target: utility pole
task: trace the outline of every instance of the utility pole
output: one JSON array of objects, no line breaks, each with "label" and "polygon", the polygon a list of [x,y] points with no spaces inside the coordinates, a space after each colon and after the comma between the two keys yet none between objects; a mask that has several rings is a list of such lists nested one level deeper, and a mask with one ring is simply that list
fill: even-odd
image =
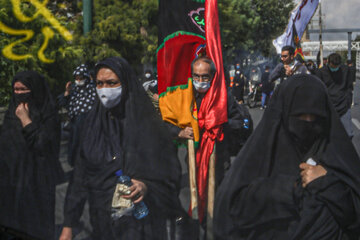
[{"label": "utility pole", "polygon": [[83,34],[85,35],[89,32],[91,31],[92,25],[92,0],[83,0]]},{"label": "utility pole", "polygon": [[348,60],[351,60],[351,48],[352,36],[352,32],[348,32]]},{"label": "utility pole", "polygon": [[322,34],[322,17],[321,4],[321,0],[319,2],[319,37],[320,49],[319,47],[320,51],[320,66],[323,66],[323,51]]}]

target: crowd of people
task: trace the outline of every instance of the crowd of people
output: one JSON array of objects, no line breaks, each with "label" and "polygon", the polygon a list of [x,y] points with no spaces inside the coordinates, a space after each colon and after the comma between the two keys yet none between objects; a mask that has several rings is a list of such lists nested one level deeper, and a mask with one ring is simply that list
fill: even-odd
[{"label": "crowd of people", "polygon": [[[85,65],[78,66],[73,73],[74,83],[68,82],[64,93],[54,100],[43,76],[35,71],[17,72],[12,83],[13,91],[0,136],[0,239],[55,239],[55,193],[57,184],[64,182],[64,173],[59,161],[59,154],[61,126],[58,110],[61,106],[67,109],[70,133],[67,156],[73,168],[65,198],[63,227],[59,239],[64,240],[74,239],[73,230],[79,223],[87,201],[92,229],[91,239],[132,239],[206,239],[211,237],[198,229],[208,229],[209,218],[213,223],[214,239],[360,239],[360,160],[351,141],[353,135],[350,112],[355,70],[341,63],[341,56],[335,53],[328,56],[328,64],[317,69],[313,62],[301,63],[295,60],[293,47],[285,46],[282,50],[280,63],[272,71],[268,66],[258,80],[262,86],[262,109],[267,106],[262,119],[253,133],[251,116],[244,104],[244,76],[237,65],[232,88],[225,92],[224,112],[200,112],[210,101],[208,91],[220,94],[213,80],[217,70],[212,60],[206,56],[195,58],[191,65],[194,106],[198,111],[200,142],[196,155],[197,179],[204,188],[199,189],[199,221],[193,221],[180,201],[182,175],[175,142],[193,141],[196,130],[189,126],[182,128],[162,120],[158,107],[157,81],[153,79],[150,72],[146,73],[147,82],[141,84],[127,61],[119,57],[110,57],[96,63],[93,75]],[[134,207],[144,202],[149,211],[141,219],[129,211],[114,220],[114,199],[118,196],[119,170],[132,181],[120,196],[120,201],[127,202]],[[207,148],[215,149],[216,143],[214,219],[202,209],[207,205],[206,184],[208,171],[204,169],[211,153]],[[208,133],[213,117],[228,119]],[[277,80],[281,83],[275,87],[273,82]]]},{"label": "crowd of people", "polygon": [[280,57],[281,61],[272,71],[270,66],[265,66],[263,74],[254,74],[260,71],[259,69],[253,68],[251,73],[257,77],[249,76],[247,81],[245,77],[241,80],[242,84],[237,84],[239,80],[239,76],[243,76],[238,65],[232,87],[232,91],[238,101],[243,102],[246,83],[249,85],[250,91],[252,91],[250,82],[252,81],[261,86],[261,105],[260,109],[265,109],[269,100],[271,97],[277,85],[291,76],[299,74],[309,74],[314,75],[321,79],[326,86],[331,100],[349,136],[352,138],[354,133],[353,132],[351,120],[351,107],[353,103],[353,87],[356,80],[356,70],[351,60],[347,60],[346,64],[342,64],[341,56],[337,53],[333,53],[323,59],[323,67],[318,62],[318,66],[311,60],[305,61],[295,56],[295,49],[291,46],[283,46]]}]

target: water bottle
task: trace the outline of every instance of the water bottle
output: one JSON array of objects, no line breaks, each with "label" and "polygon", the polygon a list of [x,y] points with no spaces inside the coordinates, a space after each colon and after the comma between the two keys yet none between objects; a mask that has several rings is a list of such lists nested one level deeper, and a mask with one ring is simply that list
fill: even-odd
[{"label": "water bottle", "polygon": [[[147,207],[143,201],[140,202],[135,204],[133,209],[132,212],[133,216],[137,219],[141,219],[148,215],[149,211]],[[116,173],[116,174],[118,177],[118,183],[123,184],[129,187],[133,184],[132,183],[130,177],[123,175],[122,170],[118,170]]]},{"label": "water bottle", "polygon": [[245,118],[244,121],[243,126],[245,129],[249,129],[249,120]]}]

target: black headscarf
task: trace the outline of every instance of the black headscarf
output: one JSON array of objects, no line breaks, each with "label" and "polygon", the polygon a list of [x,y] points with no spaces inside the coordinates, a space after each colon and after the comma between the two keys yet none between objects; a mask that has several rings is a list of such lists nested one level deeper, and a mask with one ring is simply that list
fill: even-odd
[{"label": "black headscarf", "polygon": [[[305,236],[315,228],[318,234],[322,234],[323,225],[316,225],[324,219],[320,209],[325,204],[336,217],[338,213],[329,198],[335,197],[336,194],[318,193],[310,185],[320,185],[335,179],[333,184],[328,184],[335,186],[338,180],[350,189],[353,202],[344,201],[338,204],[352,205],[353,216],[345,222],[339,223],[345,231],[358,230],[360,225],[359,219],[360,213],[359,199],[360,195],[360,165],[359,158],[342,125],[328,97],[325,87],[317,77],[302,74],[293,76],[279,86],[271,101],[270,105],[253,134],[239,153],[219,188],[216,196],[214,217],[216,235],[229,239],[319,239],[321,235]],[[307,113],[317,115],[317,121],[308,130],[317,130],[319,134],[317,138],[313,138],[313,145],[305,151],[300,151],[300,142],[296,141],[293,130],[296,123],[291,123],[291,117]],[[302,188],[301,184],[299,164],[306,161],[311,156],[315,161],[325,167],[327,171],[326,177],[321,177],[310,183],[307,188]],[[260,202],[256,201],[255,196],[261,198]],[[340,211],[340,215],[349,213]],[[309,202],[314,205],[309,208]],[[326,219],[333,219],[332,215]],[[255,229],[255,234],[250,232]],[[281,236],[279,232],[286,234]]]},{"label": "black headscarf", "polygon": [[[16,74],[12,82],[12,88],[14,88],[14,84],[19,81],[25,85],[31,91],[25,99],[29,104],[30,115],[31,119],[36,121],[41,119],[45,119],[52,115],[56,112],[55,105],[48,86],[43,76],[38,73],[34,71],[24,71]],[[18,119],[15,114],[15,111],[20,102],[19,99],[18,94],[12,94],[8,110],[5,116],[3,127],[4,127],[8,124],[15,124],[14,119]]]},{"label": "black headscarf", "polygon": [[119,78],[122,85],[122,92],[120,104],[110,109],[105,108],[97,97],[97,99],[93,108],[89,113],[85,123],[81,141],[84,158],[87,159],[86,175],[95,174],[96,171],[106,164],[112,161],[115,157],[119,162],[118,166],[123,169],[124,174],[136,179],[144,180],[148,188],[148,192],[145,198],[149,205],[168,212],[178,211],[177,207],[179,202],[177,196],[180,177],[180,168],[176,153],[175,147],[164,124],[156,113],[149,99],[140,83],[136,79],[135,75],[130,66],[124,59],[117,57],[111,57],[99,62],[96,66],[96,73],[102,68],[110,68]]},{"label": "black headscarf", "polygon": [[[55,186],[61,179],[63,172],[58,157],[60,142],[60,124],[55,105],[47,84],[43,76],[34,71],[24,71],[16,74],[11,85],[14,87],[15,82],[22,82],[31,92],[24,98],[19,98],[17,94],[13,94],[10,101],[9,107],[6,113],[0,137],[0,213],[0,224],[41,239],[49,239],[53,237],[54,226],[55,200]],[[27,102],[29,106],[30,117],[32,122],[23,128],[19,119],[15,114],[19,102]]]},{"label": "black headscarf", "polygon": [[350,72],[348,67],[344,65],[341,65],[338,71],[334,72],[330,71],[329,66],[325,66],[317,71],[316,74],[324,83],[328,89],[328,93],[333,104],[336,110],[341,117],[344,114],[348,111],[351,106],[352,100],[352,95],[353,85]]}]

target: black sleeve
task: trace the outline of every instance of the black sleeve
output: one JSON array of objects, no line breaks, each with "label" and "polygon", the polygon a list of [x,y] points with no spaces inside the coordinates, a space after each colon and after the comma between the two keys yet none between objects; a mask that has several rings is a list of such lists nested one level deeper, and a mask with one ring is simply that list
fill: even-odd
[{"label": "black sleeve", "polygon": [[70,97],[70,94],[66,96],[65,97],[63,93],[61,94],[57,97],[57,104],[58,108],[64,107],[65,109],[68,105]]},{"label": "black sleeve", "polygon": [[235,99],[231,93],[231,91],[228,91],[228,99],[227,97],[228,104],[227,108],[228,114],[228,123],[225,125],[231,129],[239,129],[243,127],[243,117],[241,113],[238,108],[237,104],[238,104],[235,100]]},{"label": "black sleeve", "polygon": [[321,71],[323,70],[319,69],[316,69],[315,74],[321,81],[323,81],[322,76],[322,72]]},{"label": "black sleeve", "polygon": [[278,64],[275,68],[270,74],[269,77],[269,81],[272,82],[276,80],[281,77],[283,69],[283,64]]},{"label": "black sleeve", "polygon": [[334,174],[329,171],[326,175],[315,180],[308,184],[307,189],[312,193],[316,195],[319,200],[325,203],[327,207],[330,211],[339,224],[343,227],[347,227],[356,220],[356,213],[354,205],[358,205],[360,201],[358,197],[353,192],[350,187],[349,187]]},{"label": "black sleeve", "polygon": [[263,73],[261,77],[261,83],[263,84],[268,82],[268,77],[270,76],[266,73]]},{"label": "black sleeve", "polygon": [[65,201],[64,212],[64,221],[63,226],[68,227],[75,227],[79,222],[81,215],[82,215],[88,192],[86,188],[84,187],[83,182],[83,175],[84,171],[83,164],[83,158],[78,153],[77,155],[79,156],[75,162],[74,169],[68,185]]},{"label": "black sleeve", "polygon": [[288,219],[296,216],[297,206],[294,196],[297,177],[286,175],[278,175],[267,178],[258,178],[237,192],[232,198],[231,205],[229,211],[236,226],[240,229],[255,227],[278,219]]},{"label": "black sleeve", "polygon": [[349,70],[350,78],[352,82],[356,82],[356,68],[354,67],[349,67]]},{"label": "black sleeve", "polygon": [[165,123],[164,121],[165,125],[169,131],[172,139],[177,139],[178,137],[179,132],[182,130],[182,129],[170,123],[165,121]]},{"label": "black sleeve", "polygon": [[234,98],[230,92],[228,92],[228,109],[227,107],[228,115],[228,122],[223,125],[224,139],[222,143],[223,147],[227,150],[230,156],[235,156],[239,151],[246,141],[252,132],[253,128],[253,124],[251,116],[247,108],[243,105],[237,103]]},{"label": "black sleeve", "polygon": [[40,154],[44,154],[50,152],[56,152],[59,146],[55,146],[60,142],[54,142],[59,140],[60,130],[60,123],[57,115],[51,115],[48,119],[44,120],[41,124],[39,123],[33,122],[25,126],[22,130],[23,134],[28,146],[32,151]]}]

